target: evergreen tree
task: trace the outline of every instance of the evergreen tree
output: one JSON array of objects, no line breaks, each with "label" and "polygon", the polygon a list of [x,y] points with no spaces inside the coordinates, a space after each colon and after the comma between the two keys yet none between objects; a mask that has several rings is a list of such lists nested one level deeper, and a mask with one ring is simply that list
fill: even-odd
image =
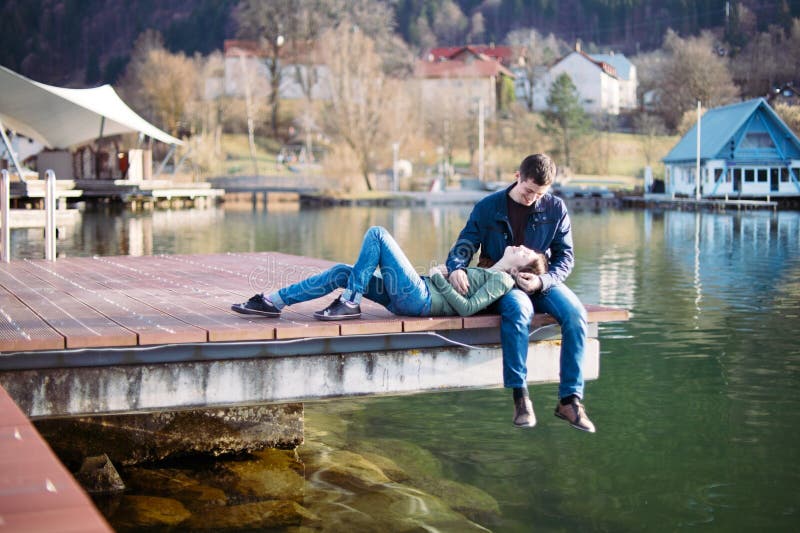
[{"label": "evergreen tree", "polygon": [[539,125],[539,129],[546,135],[552,138],[557,145],[556,151],[562,158],[566,167],[571,167],[571,148],[575,140],[589,133],[591,128],[591,121],[589,116],[582,107],[579,94],[574,84],[568,74],[563,73],[552,84],[546,101],[548,108],[543,114],[544,123]]}]

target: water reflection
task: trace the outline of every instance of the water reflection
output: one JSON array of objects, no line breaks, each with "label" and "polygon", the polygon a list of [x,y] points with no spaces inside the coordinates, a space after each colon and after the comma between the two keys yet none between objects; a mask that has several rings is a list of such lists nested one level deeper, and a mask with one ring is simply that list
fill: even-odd
[{"label": "water reflection", "polygon": [[[668,211],[610,211],[573,213],[577,265],[568,283],[584,302],[627,307],[633,312],[631,322],[602,325],[601,377],[587,386],[587,405],[599,431],[591,437],[569,429],[549,414],[555,402],[555,385],[531,387],[540,425],[525,433],[511,427],[510,396],[503,390],[454,392],[307,405],[309,444],[380,455],[392,442],[391,457],[411,447],[437,469],[425,478],[433,488],[446,486],[445,481],[478,488],[498,504],[501,515],[481,524],[496,531],[605,530],[620,531],[694,529],[733,530],[794,530],[799,510],[796,495],[800,480],[800,349],[794,329],[800,314],[800,212],[701,213]],[[469,207],[425,209],[211,209],[200,212],[142,213],[86,213],[82,225],[59,242],[59,250],[66,255],[188,253],[271,250],[347,262],[354,260],[364,231],[373,224],[388,227],[421,271],[434,259],[442,261],[469,214]],[[14,256],[41,256],[41,232],[13,231]],[[325,495],[321,483],[307,490],[322,500],[349,503],[338,495]],[[335,444],[321,436],[336,433]]]}]

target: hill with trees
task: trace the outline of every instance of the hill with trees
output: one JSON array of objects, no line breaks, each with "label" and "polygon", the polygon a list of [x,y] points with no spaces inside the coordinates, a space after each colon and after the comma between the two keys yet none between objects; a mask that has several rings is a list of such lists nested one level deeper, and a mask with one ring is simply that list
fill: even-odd
[{"label": "hill with trees", "polygon": [[[222,138],[246,133],[249,158],[247,172],[259,173],[258,148],[274,155],[286,141],[298,143],[298,132],[309,155],[325,143],[324,175],[370,189],[376,172],[392,164],[392,146],[402,146],[402,155],[419,168],[476,169],[478,139],[475,117],[465,108],[439,113],[422,113],[421,95],[407,88],[416,57],[433,45],[500,42],[523,48],[529,77],[572,49],[577,38],[586,52],[624,51],[637,67],[640,103],[648,95],[648,105],[624,115],[587,116],[569,78],[561,79],[549,95],[547,112],[535,113],[521,101],[497,110],[485,126],[485,175],[500,177],[530,147],[551,152],[575,174],[634,175],[663,157],[668,135],[684,132],[693,124],[698,99],[708,108],[755,96],[774,95],[776,86],[800,85],[800,0],[557,0],[129,0],[6,0],[0,7],[0,63],[38,81],[64,86],[83,87],[111,82],[135,111],[161,128],[189,140],[180,153],[199,174],[231,174]],[[224,76],[223,43],[228,38],[256,40],[267,54],[262,58],[266,80],[252,76],[252,97],[234,93],[209,96],[208,82]],[[327,100],[311,98],[314,74],[321,63],[336,81]],[[301,80],[303,98],[290,100],[277,97],[282,75]],[[791,128],[800,129],[800,106],[775,106]],[[290,69],[273,68],[284,51],[295,60]],[[365,97],[362,87],[373,86]]]},{"label": "hill with trees", "polygon": [[[747,45],[752,36],[778,26],[788,31],[793,17],[800,17],[800,0],[526,0],[373,0],[388,6],[394,15],[396,31],[412,49],[419,51],[433,46],[467,43],[503,43],[511,31],[530,28],[572,44],[579,39],[585,44],[633,55],[660,47],[669,28],[683,37],[699,34],[702,30],[717,29],[733,54]],[[236,37],[238,28],[232,14],[238,0],[17,0],[4,0],[0,6],[0,64],[42,82],[74,86],[84,86],[116,82],[128,63],[135,39],[145,30],[152,29],[162,33],[167,50],[191,55],[198,53],[205,55],[222,47],[224,39]],[[319,3],[336,5],[338,0]],[[288,4],[293,0],[278,0]]]}]

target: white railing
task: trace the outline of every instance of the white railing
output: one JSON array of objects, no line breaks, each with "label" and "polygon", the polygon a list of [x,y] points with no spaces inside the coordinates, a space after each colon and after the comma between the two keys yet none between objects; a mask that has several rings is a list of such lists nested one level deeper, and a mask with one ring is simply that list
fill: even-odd
[{"label": "white railing", "polygon": [[[53,170],[48,169],[45,174],[46,186],[44,199],[45,207],[45,260],[56,261],[56,204],[57,200],[56,183],[56,177]],[[8,263],[11,259],[10,228],[10,174],[4,168],[1,172],[0,188],[0,261]]]},{"label": "white railing", "polygon": [[55,221],[56,211],[56,177],[53,170],[49,169],[45,172],[46,184],[46,188],[44,200],[45,206],[45,259],[49,261],[56,261],[56,225]]},{"label": "white railing", "polygon": [[7,169],[2,169],[2,178],[0,182],[0,225],[3,225],[0,229],[0,260],[7,263],[10,262],[10,175]]}]

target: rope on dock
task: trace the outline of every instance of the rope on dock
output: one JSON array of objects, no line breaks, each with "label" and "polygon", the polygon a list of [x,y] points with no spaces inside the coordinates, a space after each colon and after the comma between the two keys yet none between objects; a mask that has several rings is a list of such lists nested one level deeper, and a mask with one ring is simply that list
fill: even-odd
[{"label": "rope on dock", "polygon": [[[145,346],[140,345],[121,347],[91,347],[66,350],[56,350],[48,351],[47,354],[66,353],[71,354],[101,350],[105,352],[144,352],[158,350],[171,347],[207,347],[210,343],[195,343],[175,343]],[[264,344],[275,345],[287,345],[324,339],[327,337],[301,337],[303,338],[263,341],[242,341],[213,343],[216,345],[233,346],[255,346]],[[467,344],[447,337],[437,332],[423,331],[419,332],[407,332],[391,334],[399,336],[417,336],[422,335],[436,337],[452,345],[472,350],[482,351],[496,349]],[[348,338],[359,338],[386,337],[386,333],[376,333],[374,334],[365,334],[349,335]],[[529,334],[529,338],[540,331],[549,328],[557,327],[559,324],[548,324],[532,330]],[[21,351],[19,352],[5,352],[3,356],[17,356],[30,353]]]}]

